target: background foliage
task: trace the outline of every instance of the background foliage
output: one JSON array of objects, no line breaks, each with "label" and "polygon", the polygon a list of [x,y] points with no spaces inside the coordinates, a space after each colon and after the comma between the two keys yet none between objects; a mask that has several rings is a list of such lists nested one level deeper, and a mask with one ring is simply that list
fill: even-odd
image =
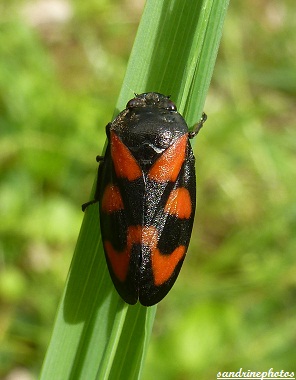
[{"label": "background foliage", "polygon": [[[216,67],[205,109],[209,119],[195,142],[197,161],[198,202],[195,226],[189,253],[177,283],[166,299],[159,305],[144,376],[148,380],[154,372],[158,379],[211,379],[219,371],[245,369],[294,371],[296,330],[295,311],[296,288],[295,271],[296,224],[295,169],[296,134],[295,129],[296,57],[293,0],[231,2]],[[56,0],[32,2],[17,0],[8,2],[1,0],[0,5],[0,180],[1,239],[0,246],[0,377],[20,380],[24,376],[34,379],[39,371],[50,336],[51,328],[83,216],[79,206],[88,199],[96,168],[95,157],[101,150],[105,139],[103,127],[111,118],[142,9],[143,3],[138,1],[108,1],[89,0],[85,2]]]}]

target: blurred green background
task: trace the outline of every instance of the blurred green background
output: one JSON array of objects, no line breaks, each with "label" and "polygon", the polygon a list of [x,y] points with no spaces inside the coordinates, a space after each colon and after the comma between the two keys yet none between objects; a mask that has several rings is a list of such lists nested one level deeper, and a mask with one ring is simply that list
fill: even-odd
[{"label": "blurred green background", "polygon": [[[207,123],[193,143],[197,160],[197,210],[192,240],[186,260],[176,285],[158,308],[154,329],[143,377],[149,380],[152,372],[157,379],[215,379],[217,371],[258,370],[296,370],[296,257],[296,204],[295,185],[296,163],[295,97],[296,93],[296,58],[295,1],[250,0],[231,2],[212,82],[205,107],[208,117]],[[0,0],[0,213],[0,378],[12,380],[36,379],[49,341],[55,315],[83,217],[80,205],[88,199],[96,172],[95,156],[101,152],[105,139],[105,125],[111,119],[144,3],[140,1],[67,0],[10,1]]]}]

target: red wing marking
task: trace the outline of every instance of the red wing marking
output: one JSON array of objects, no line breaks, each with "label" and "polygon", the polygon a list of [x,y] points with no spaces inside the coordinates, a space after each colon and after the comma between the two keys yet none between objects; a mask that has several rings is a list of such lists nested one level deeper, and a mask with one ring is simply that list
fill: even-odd
[{"label": "red wing marking", "polygon": [[123,143],[117,135],[113,132],[111,132],[111,154],[115,169],[116,175],[119,177],[129,179],[127,180],[132,181],[142,176],[142,171],[137,162],[135,158],[134,158],[129,150]]},{"label": "red wing marking", "polygon": [[158,158],[149,171],[148,175],[151,180],[154,180],[159,182],[176,181],[176,180],[181,169],[183,163],[185,159],[186,148],[188,137],[187,133],[178,139],[173,145],[166,149],[162,155]]},{"label": "red wing marking", "polygon": [[172,275],[176,267],[179,262],[184,256],[186,252],[186,246],[181,246],[177,247],[171,254],[167,255],[161,254],[160,250],[157,248],[158,238],[158,232],[155,227],[151,226],[152,227],[143,227],[142,236],[142,244],[148,246],[151,251],[151,255],[152,267],[154,279],[154,284],[157,286],[164,284]]},{"label": "red wing marking", "polygon": [[112,245],[109,241],[104,242],[104,247],[112,267],[112,269],[115,275],[118,279],[119,280],[123,282],[125,279],[127,274],[130,258],[130,253],[127,249],[121,252],[114,249]]},{"label": "red wing marking", "polygon": [[122,198],[118,187],[114,185],[108,184],[110,185],[107,185],[104,191],[102,199],[102,210],[107,213],[111,213],[116,211],[121,210],[124,208]]},{"label": "red wing marking", "polygon": [[184,256],[186,252],[186,246],[178,246],[172,253],[168,255],[164,255],[160,253],[159,249],[153,250],[151,255],[152,259],[152,266],[154,278],[154,282],[156,286],[159,286],[166,282],[172,275],[177,265]]},{"label": "red wing marking", "polygon": [[189,192],[186,188],[182,187],[171,191],[164,210],[168,213],[177,217],[181,219],[189,219],[192,211],[191,200]]},{"label": "red wing marking", "polygon": [[124,282],[127,276],[130,259],[132,245],[137,243],[141,243],[141,239],[142,227],[140,226],[129,226],[127,233],[127,243],[126,248],[122,251],[118,251],[113,248],[111,242],[107,241],[103,244],[107,255],[112,267],[113,272],[120,281]]}]

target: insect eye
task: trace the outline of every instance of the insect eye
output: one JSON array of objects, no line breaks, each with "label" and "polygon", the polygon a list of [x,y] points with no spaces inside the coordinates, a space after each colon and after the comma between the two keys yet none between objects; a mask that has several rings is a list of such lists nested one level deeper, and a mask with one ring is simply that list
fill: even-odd
[{"label": "insect eye", "polygon": [[127,103],[126,108],[133,108],[137,107],[138,103],[138,99],[134,98],[132,99]]},{"label": "insect eye", "polygon": [[173,111],[177,111],[177,107],[176,106],[172,101],[168,100],[166,105],[166,109]]}]

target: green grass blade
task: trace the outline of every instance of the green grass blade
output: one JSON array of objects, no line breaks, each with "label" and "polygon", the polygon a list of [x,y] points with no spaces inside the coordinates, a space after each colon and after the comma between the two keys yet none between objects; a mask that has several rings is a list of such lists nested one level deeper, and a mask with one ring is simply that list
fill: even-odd
[{"label": "green grass blade", "polygon": [[[55,323],[52,337],[44,363],[41,376],[41,380],[54,379],[119,379],[123,378],[138,379],[140,373],[148,343],[156,310],[156,307],[146,308],[139,305],[129,307],[118,296],[111,282],[106,266],[99,230],[98,205],[89,206],[86,212],[67,281]],[[213,68],[228,0],[216,2],[208,0],[187,2],[183,0],[148,0],[143,15],[128,66],[126,75],[117,104],[117,111],[123,109],[128,99],[132,97],[134,92],[138,93],[152,91],[170,94],[189,118],[190,123],[196,121],[203,107]]]}]

